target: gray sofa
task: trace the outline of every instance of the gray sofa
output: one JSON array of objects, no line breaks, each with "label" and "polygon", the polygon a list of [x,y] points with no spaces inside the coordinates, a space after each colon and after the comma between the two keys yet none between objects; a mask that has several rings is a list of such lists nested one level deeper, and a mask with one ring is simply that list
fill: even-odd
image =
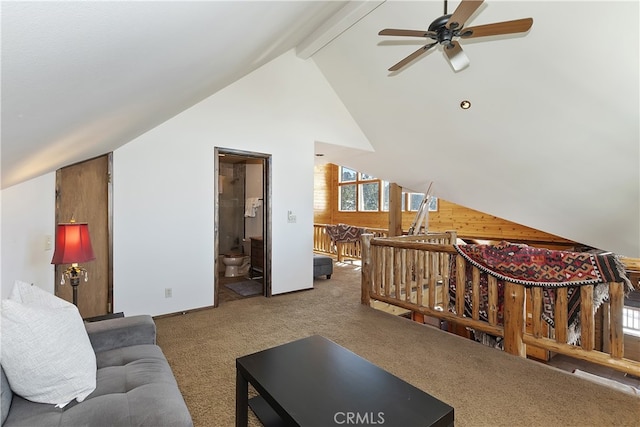
[{"label": "gray sofa", "polygon": [[150,316],[133,316],[106,320],[85,324],[91,343],[96,354],[97,370],[96,389],[82,402],[73,401],[63,408],[57,408],[53,405],[30,402],[12,392],[3,369],[1,375],[2,427],[22,426],[193,426],[193,422],[169,365],[160,348],[155,344],[156,336],[155,324]]}]

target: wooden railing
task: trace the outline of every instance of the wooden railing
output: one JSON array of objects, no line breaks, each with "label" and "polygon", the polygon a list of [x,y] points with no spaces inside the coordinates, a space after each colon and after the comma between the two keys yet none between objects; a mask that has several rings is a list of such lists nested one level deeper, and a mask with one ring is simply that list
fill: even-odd
[{"label": "wooden railing", "polygon": [[[361,259],[361,241],[351,242],[342,242],[334,244],[327,233],[326,228],[327,224],[314,224],[314,233],[313,237],[314,245],[313,250],[317,252],[335,255],[340,263],[345,259]],[[388,234],[388,230],[376,228],[365,228],[366,232],[378,237],[386,237]]]},{"label": "wooden railing", "polygon": [[[482,319],[479,312],[480,292],[480,270],[464,261],[452,245],[455,241],[455,233],[444,235],[411,236],[388,238],[377,238],[370,234],[362,235],[362,304],[369,305],[374,300],[380,301],[418,313],[470,328],[503,338],[504,351],[526,358],[526,346],[533,346],[605,366],[640,377],[640,362],[624,357],[624,339],[622,323],[622,313],[624,302],[624,289],[622,283],[609,283],[608,326],[603,333],[609,342],[607,352],[595,350],[595,315],[593,307],[594,285],[580,286],[581,305],[580,316],[581,329],[580,345],[568,344],[567,288],[557,288],[554,312],[556,328],[549,328],[542,318],[543,302],[543,292],[541,287],[533,287],[527,293],[524,286],[509,282],[504,284],[503,318],[501,323],[498,318],[498,281],[492,276],[488,276],[488,301],[486,319]],[[527,333],[525,326],[526,298],[531,298],[532,316],[532,326]],[[449,285],[451,277],[455,277],[455,307],[450,309]],[[471,298],[471,312],[464,316],[465,287]],[[456,257],[456,271],[449,271],[450,257]],[[466,285],[467,268],[471,268],[471,286]]]}]

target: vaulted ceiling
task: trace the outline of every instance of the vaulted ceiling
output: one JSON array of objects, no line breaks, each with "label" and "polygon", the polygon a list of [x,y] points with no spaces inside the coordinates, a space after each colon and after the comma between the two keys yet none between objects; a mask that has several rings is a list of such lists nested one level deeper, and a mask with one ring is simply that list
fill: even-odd
[{"label": "vaulted ceiling", "polygon": [[[636,1],[567,2],[486,1],[468,21],[469,26],[528,17],[535,19],[529,33],[464,40],[461,44],[472,65],[455,73],[437,47],[396,73],[386,69],[426,43],[424,39],[377,36],[382,28],[426,29],[432,21],[443,14],[443,1],[385,1],[364,2],[246,1],[154,2],[2,2],[2,188],[115,149],[291,49],[315,62],[369,140],[375,151],[360,151],[317,141],[316,151],[325,154],[324,159],[387,179],[414,191],[424,191],[432,181],[434,194],[447,200],[590,245],[629,256],[640,257],[639,5]],[[462,99],[472,102],[469,111],[458,107]],[[454,0],[448,4],[450,14],[460,2]]]}]

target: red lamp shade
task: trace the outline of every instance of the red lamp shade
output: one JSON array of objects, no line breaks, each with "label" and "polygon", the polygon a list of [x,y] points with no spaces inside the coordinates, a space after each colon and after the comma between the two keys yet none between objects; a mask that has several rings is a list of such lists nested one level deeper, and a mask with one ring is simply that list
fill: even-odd
[{"label": "red lamp shade", "polygon": [[95,259],[89,235],[88,223],[67,223],[57,225],[55,250],[51,264],[64,264],[79,263],[89,261]]}]

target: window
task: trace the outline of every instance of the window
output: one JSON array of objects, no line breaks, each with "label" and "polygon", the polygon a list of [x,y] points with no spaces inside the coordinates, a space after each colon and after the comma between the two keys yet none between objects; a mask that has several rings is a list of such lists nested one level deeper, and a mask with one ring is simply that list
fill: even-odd
[{"label": "window", "polygon": [[351,184],[349,185],[341,185],[339,193],[339,201],[340,211],[356,211],[356,184]]},{"label": "window", "polygon": [[622,320],[624,333],[637,336],[640,336],[640,308],[625,306],[623,309],[623,316]]},{"label": "window", "polygon": [[340,167],[340,178],[339,180],[341,183],[346,182],[352,182],[356,181],[356,178],[358,174],[357,172],[351,169],[344,167]]},{"label": "window", "polygon": [[369,175],[362,173],[360,175],[360,179],[363,180],[372,180],[376,179],[376,178],[370,175]]},{"label": "window", "polygon": [[378,211],[379,209],[380,194],[379,187],[379,182],[371,182],[369,183],[360,184],[360,192],[361,196],[359,199],[360,203],[359,210],[364,211]]},{"label": "window", "polygon": [[[402,210],[405,211],[417,212],[424,197],[424,193],[403,193],[403,201]],[[428,211],[438,211],[438,201],[437,197],[431,196],[429,200]],[[408,199],[409,203],[408,204],[409,208],[405,210],[405,199]]]},{"label": "window", "polygon": [[385,181],[382,181],[383,186],[382,197],[382,211],[389,211],[390,198],[389,194],[390,188],[389,182]]},{"label": "window", "polygon": [[409,211],[418,211],[419,208],[424,197],[424,194],[420,193],[409,193]]},{"label": "window", "polygon": [[[390,183],[367,174],[340,165],[339,169],[338,184],[339,188],[338,195],[338,205],[340,211],[365,212],[388,212],[390,207]],[[402,192],[401,205],[402,212],[417,212],[424,197],[424,193],[412,193]],[[431,196],[428,211],[438,211],[438,199]]]},{"label": "window", "polygon": [[339,169],[339,200],[338,202],[340,211],[351,211],[378,212],[384,210],[388,210],[389,200],[389,186],[388,182],[378,179],[371,175],[361,173],[349,168],[341,166]]}]

